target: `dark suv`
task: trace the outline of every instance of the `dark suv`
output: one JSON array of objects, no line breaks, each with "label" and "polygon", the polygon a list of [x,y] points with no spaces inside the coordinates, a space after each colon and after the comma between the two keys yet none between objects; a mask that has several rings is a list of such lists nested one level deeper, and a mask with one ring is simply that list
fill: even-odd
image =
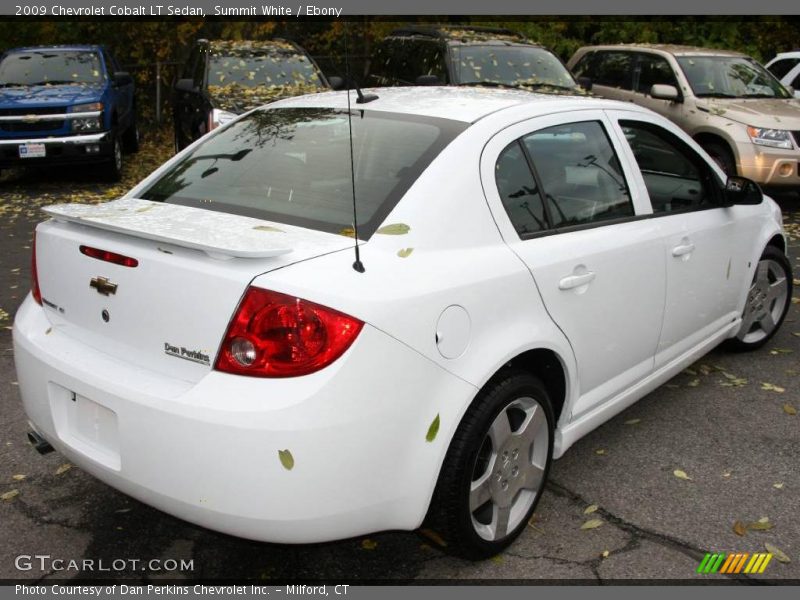
[{"label": "dark suv", "polygon": [[182,73],[175,86],[173,103],[176,152],[218,126],[253,108],[282,98],[323,91],[332,87],[313,59],[298,44],[280,39],[260,41],[218,41],[198,40],[191,51]]},{"label": "dark suv", "polygon": [[106,179],[116,180],[120,177],[123,161],[123,150],[135,152],[139,144],[133,80],[127,72],[122,71],[115,59],[105,47],[96,45],[42,46],[10,49],[0,56],[0,167],[100,163]]},{"label": "dark suv", "polygon": [[565,66],[550,50],[529,40],[520,34],[506,29],[446,25],[430,27],[407,27],[395,30],[377,45],[369,63],[367,81],[370,86],[437,85],[472,85],[522,88],[530,91],[560,93],[581,93],[581,88]]}]

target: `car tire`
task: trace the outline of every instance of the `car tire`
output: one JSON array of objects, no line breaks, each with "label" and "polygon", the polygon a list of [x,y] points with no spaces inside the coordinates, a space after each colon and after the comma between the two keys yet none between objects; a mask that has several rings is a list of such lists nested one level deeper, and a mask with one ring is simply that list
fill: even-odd
[{"label": "car tire", "polygon": [[791,265],[784,253],[774,246],[767,246],[758,262],[752,283],[748,291],[745,306],[742,315],[742,324],[735,337],[727,340],[726,345],[729,350],[741,352],[758,349],[768,342],[777,332],[785,318],[791,304],[793,281]]},{"label": "car tire", "polygon": [[729,176],[737,174],[735,157],[731,151],[724,143],[715,141],[709,141],[701,144],[703,148],[725,173]]},{"label": "car tire", "polygon": [[123,149],[125,153],[135,153],[139,151],[140,145],[140,133],[136,117],[134,117],[132,122],[124,134],[122,139]]},{"label": "car tire", "polygon": [[505,372],[493,379],[482,389],[458,426],[445,458],[426,520],[426,526],[443,539],[449,552],[473,560],[491,557],[510,545],[524,530],[541,497],[552,460],[554,423],[553,410],[547,390],[539,379],[526,372],[513,370]]},{"label": "car tire", "polygon": [[114,131],[111,135],[112,156],[104,165],[105,169],[104,174],[104,180],[111,182],[117,182],[121,179],[122,175],[124,161],[123,158],[122,143],[118,134]]}]

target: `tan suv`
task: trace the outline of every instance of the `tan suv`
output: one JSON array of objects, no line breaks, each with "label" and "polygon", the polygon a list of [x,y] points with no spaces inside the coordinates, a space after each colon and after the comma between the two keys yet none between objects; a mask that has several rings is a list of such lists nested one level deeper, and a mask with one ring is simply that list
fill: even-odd
[{"label": "tan suv", "polygon": [[591,79],[593,92],[604,97],[632,102],[647,107],[672,120],[690,134],[727,173],[745,176],[763,185],[800,187],[800,104],[784,86],[755,60],[737,52],[671,45],[614,45],[583,47],[574,54],[568,64],[574,75]]}]

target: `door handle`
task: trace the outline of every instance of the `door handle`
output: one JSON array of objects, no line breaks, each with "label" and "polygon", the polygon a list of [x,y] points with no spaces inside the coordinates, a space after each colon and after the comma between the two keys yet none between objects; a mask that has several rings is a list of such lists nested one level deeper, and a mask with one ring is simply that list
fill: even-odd
[{"label": "door handle", "polygon": [[696,246],[692,243],[686,243],[677,246],[672,249],[672,255],[675,257],[681,257],[689,254],[693,252]]},{"label": "door handle", "polygon": [[587,284],[594,280],[596,275],[590,271],[579,275],[572,275],[562,278],[559,282],[559,290],[567,290],[576,288]]}]

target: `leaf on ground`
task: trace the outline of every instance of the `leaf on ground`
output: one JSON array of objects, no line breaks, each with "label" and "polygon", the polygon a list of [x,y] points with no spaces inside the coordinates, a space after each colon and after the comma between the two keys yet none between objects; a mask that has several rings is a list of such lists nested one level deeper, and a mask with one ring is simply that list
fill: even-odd
[{"label": "leaf on ground", "polygon": [[783,404],[783,409],[786,414],[791,415],[793,416],[797,414],[797,409],[792,405],[788,403]]},{"label": "leaf on ground", "polygon": [[440,547],[447,547],[447,543],[436,531],[429,529],[425,528],[419,530],[419,533],[433,542]]},{"label": "leaf on ground", "polygon": [[764,517],[755,522],[750,523],[747,525],[747,529],[757,531],[765,531],[774,528],[774,524],[769,521],[768,517]]},{"label": "leaf on ground", "polygon": [[770,351],[771,356],[772,355],[785,354],[789,354],[793,353],[793,350],[786,348],[775,348]]},{"label": "leaf on ground", "polygon": [[16,474],[12,476],[12,479],[15,481],[21,481],[25,479],[26,479],[26,475],[22,474]]},{"label": "leaf on ground", "polygon": [[583,512],[583,514],[590,514],[595,512],[598,510],[599,506],[595,504],[592,504],[587,507]]},{"label": "leaf on ground", "polygon": [[588,530],[595,529],[603,525],[604,521],[600,519],[592,519],[583,523],[580,528],[582,530]]},{"label": "leaf on ground", "polygon": [[733,525],[732,529],[735,534],[739,536],[746,536],[747,526],[741,521],[737,520]]},{"label": "leaf on ground", "polygon": [[440,426],[440,417],[438,413],[433,421],[432,421],[426,434],[426,442],[433,442],[437,436]]},{"label": "leaf on ground", "polygon": [[723,470],[722,477],[725,478],[730,478],[732,473],[730,470],[725,470],[724,472]]},{"label": "leaf on ground", "polygon": [[641,419],[637,418],[633,418],[635,419],[630,419],[624,422],[625,425],[635,425],[641,422]]},{"label": "leaf on ground", "polygon": [[699,386],[700,382],[700,379],[694,379],[687,383],[688,388],[689,387],[695,387]]},{"label": "leaf on ground", "polygon": [[367,538],[362,540],[361,545],[362,549],[367,550],[374,550],[378,547],[378,543],[371,539]]},{"label": "leaf on ground", "polygon": [[775,482],[772,487],[776,489],[783,489],[784,485],[784,483],[782,482]]},{"label": "leaf on ground", "polygon": [[691,477],[684,471],[680,469],[677,469],[673,471],[673,475],[677,478],[682,480],[691,481],[692,481]]},{"label": "leaf on ground", "polygon": [[504,560],[503,556],[499,554],[492,556],[490,560],[495,563],[502,563]]},{"label": "leaf on ground", "polygon": [[283,467],[287,470],[292,470],[294,466],[294,459],[292,453],[287,449],[278,451],[279,459]]},{"label": "leaf on ground", "polygon": [[775,559],[782,563],[790,563],[791,559],[780,549],[773,545],[768,542],[764,544],[765,549],[775,557]]},{"label": "leaf on ground", "polygon": [[781,393],[786,392],[784,388],[768,382],[761,382],[761,389],[767,391],[773,391],[777,393]]},{"label": "leaf on ground", "polygon": [[0,495],[0,500],[7,501],[11,500],[19,494],[19,490],[14,489]]},{"label": "leaf on ground", "polygon": [[607,558],[608,557],[610,553],[609,550],[604,550],[601,554],[601,555],[603,558]]},{"label": "leaf on ground", "polygon": [[61,475],[66,472],[70,470],[73,466],[69,463],[64,463],[66,464],[62,464],[55,472],[55,475]]},{"label": "leaf on ground", "polygon": [[604,449],[600,448],[595,450],[595,454],[600,455],[606,455],[607,453],[608,452]]}]

